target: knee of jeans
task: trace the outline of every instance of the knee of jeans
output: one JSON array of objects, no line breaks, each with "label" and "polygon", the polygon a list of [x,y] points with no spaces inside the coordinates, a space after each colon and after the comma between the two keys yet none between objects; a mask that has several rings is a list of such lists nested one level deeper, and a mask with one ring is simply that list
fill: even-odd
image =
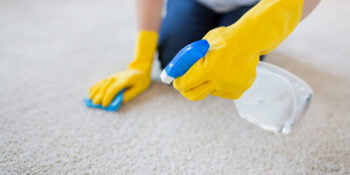
[{"label": "knee of jeans", "polygon": [[171,60],[173,57],[169,52],[168,50],[164,49],[163,50],[160,46],[160,48],[158,48],[158,59],[160,63],[160,68],[163,69],[164,69]]},{"label": "knee of jeans", "polygon": [[180,34],[173,31],[171,32],[170,32],[165,35],[161,35],[160,39],[158,43],[158,60],[160,61],[162,69],[163,68],[172,60],[172,59],[177,53],[178,51],[191,42],[191,40],[187,38],[187,37],[183,35],[178,35]]},{"label": "knee of jeans", "polygon": [[259,59],[261,60],[259,61],[265,61],[266,55],[261,55]]}]

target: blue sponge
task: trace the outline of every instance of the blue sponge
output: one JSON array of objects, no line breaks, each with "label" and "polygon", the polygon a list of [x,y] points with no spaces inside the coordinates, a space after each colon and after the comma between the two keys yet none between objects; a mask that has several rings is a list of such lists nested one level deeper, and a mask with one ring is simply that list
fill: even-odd
[{"label": "blue sponge", "polygon": [[123,96],[125,89],[123,89],[123,90],[119,92],[108,107],[104,107],[101,105],[97,105],[92,102],[93,101],[87,98],[83,99],[83,100],[87,107],[96,108],[105,109],[103,110],[115,112],[116,111],[119,109],[123,101]]}]

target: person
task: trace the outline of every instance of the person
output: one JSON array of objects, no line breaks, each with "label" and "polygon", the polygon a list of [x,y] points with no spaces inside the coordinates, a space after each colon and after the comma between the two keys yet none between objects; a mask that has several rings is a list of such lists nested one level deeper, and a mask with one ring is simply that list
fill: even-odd
[{"label": "person", "polygon": [[275,48],[292,32],[299,22],[307,16],[316,7],[320,0],[200,0],[168,0],[163,14],[163,0],[138,0],[138,25],[139,29],[134,58],[125,70],[120,71],[113,75],[94,84],[89,90],[89,95],[94,104],[101,104],[106,107],[121,90],[125,88],[123,102],[127,102],[148,88],[151,83],[151,71],[154,55],[158,49],[158,58],[163,69],[181,48],[194,41],[206,38],[210,45],[208,53],[191,67],[186,74],[176,79],[173,83],[174,88],[180,92],[184,97],[190,100],[200,100],[210,95],[231,99],[238,99],[252,84],[256,76],[256,69],[260,56],[267,54]]}]

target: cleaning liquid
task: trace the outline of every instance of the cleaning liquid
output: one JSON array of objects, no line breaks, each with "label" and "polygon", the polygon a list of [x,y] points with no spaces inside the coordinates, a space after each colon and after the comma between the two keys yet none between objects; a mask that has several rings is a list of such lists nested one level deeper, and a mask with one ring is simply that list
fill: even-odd
[{"label": "cleaning liquid", "polygon": [[[313,93],[311,88],[306,83],[296,76],[289,72],[279,67],[266,63],[260,62],[257,68],[257,77],[252,87],[247,90],[240,99],[233,101],[240,116],[250,122],[264,129],[278,133],[288,134],[294,125],[299,121],[310,105]],[[188,45],[178,52],[177,54],[161,73],[160,77],[163,82],[169,84],[176,78],[184,75],[191,66],[206,54],[209,48],[209,43],[205,40],[199,40]]]},{"label": "cleaning liquid", "polygon": [[303,81],[294,75],[281,68],[268,63],[260,62],[257,68],[257,76],[254,83],[243,95],[240,99],[233,101],[240,116],[250,122],[264,129],[279,133],[288,134],[294,125],[299,122],[301,118],[310,105],[313,94],[312,89]]}]

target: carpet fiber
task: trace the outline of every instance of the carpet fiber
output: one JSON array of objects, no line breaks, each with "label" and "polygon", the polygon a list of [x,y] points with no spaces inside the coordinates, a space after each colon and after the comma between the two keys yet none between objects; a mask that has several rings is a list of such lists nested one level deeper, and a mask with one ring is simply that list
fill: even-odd
[{"label": "carpet fiber", "polygon": [[186,100],[170,86],[160,83],[158,65],[157,61],[153,72],[154,82],[148,91],[123,106],[119,112],[108,112],[86,108],[81,100],[87,95],[87,88],[98,80],[124,68],[132,57],[136,30],[135,1],[61,0],[1,0],[0,6],[0,174],[166,174],[285,174],[289,175],[304,174],[350,174],[350,47],[350,1],[346,0],[323,1],[313,14],[299,25],[298,29],[277,49],[267,57],[267,61],[285,68],[303,78],[314,89],[315,95],[312,105],[299,127],[287,136],[279,135],[264,131],[239,118],[231,101],[209,96],[204,101],[192,102]]}]

